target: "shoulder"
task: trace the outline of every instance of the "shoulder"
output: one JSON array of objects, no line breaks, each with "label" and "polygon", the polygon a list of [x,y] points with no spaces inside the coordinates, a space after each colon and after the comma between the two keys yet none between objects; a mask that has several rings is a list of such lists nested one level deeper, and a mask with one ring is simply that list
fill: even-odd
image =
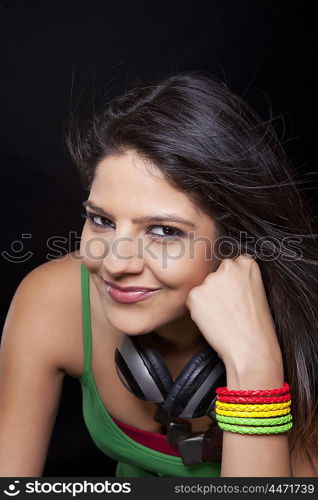
[{"label": "shoulder", "polygon": [[21,281],[15,293],[15,297],[23,293],[28,288],[29,292],[33,287],[35,292],[39,289],[41,289],[42,293],[51,293],[57,297],[59,292],[62,290],[65,283],[71,276],[75,277],[75,274],[80,272],[80,265],[82,260],[79,254],[75,251],[54,259],[50,260],[32,269]]},{"label": "shoulder", "polygon": [[81,275],[80,271],[81,259],[78,253],[74,251],[61,257],[46,262],[36,267],[24,277],[15,291],[6,319],[2,336],[6,337],[6,330],[15,332],[19,331],[19,340],[15,334],[17,342],[32,342],[36,345],[46,345],[46,350],[55,360],[59,368],[72,376],[72,367],[75,363],[79,370],[83,363],[83,354],[78,346],[78,341],[82,333],[81,326]]},{"label": "shoulder", "polygon": [[25,276],[19,285],[14,296],[14,300],[28,300],[30,294],[32,294],[39,315],[50,312],[54,313],[58,319],[66,319],[74,311],[74,307],[78,305],[81,294],[81,281],[80,267],[82,259],[75,251],[61,257],[46,262],[35,268]]}]

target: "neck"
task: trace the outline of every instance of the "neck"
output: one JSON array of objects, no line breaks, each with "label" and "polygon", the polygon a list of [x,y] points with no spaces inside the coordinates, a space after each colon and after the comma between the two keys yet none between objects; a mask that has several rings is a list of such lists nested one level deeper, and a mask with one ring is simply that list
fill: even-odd
[{"label": "neck", "polygon": [[175,354],[182,354],[180,355],[191,353],[196,351],[203,347],[207,343],[204,337],[191,318],[189,313],[181,318],[175,320],[154,330],[151,335],[152,338],[159,350],[167,353],[172,352]]}]

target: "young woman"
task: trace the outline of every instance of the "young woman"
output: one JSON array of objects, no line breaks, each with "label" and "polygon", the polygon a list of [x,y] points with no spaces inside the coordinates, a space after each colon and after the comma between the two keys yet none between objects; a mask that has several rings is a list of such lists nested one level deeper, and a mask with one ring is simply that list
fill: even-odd
[{"label": "young woman", "polygon": [[[161,81],[143,83],[114,99],[85,123],[72,118],[65,140],[89,192],[80,250],[38,266],[22,280],[14,296],[4,326],[0,363],[0,476],[41,476],[58,405],[64,373],[79,378],[82,386],[84,418],[96,446],[118,461],[116,476],[318,476],[318,429],[317,412],[318,348],[317,227],[309,201],[302,190],[270,123],[263,123],[245,103],[221,83],[199,72],[176,73]],[[226,386],[211,391],[211,403],[217,394],[214,414],[223,439],[220,458],[191,465],[184,464],[178,447],[168,442],[164,425],[154,417],[158,405],[129,391],[114,359],[125,338],[136,340],[138,336],[150,337],[174,381],[194,355],[208,345],[218,354],[226,369]],[[211,414],[188,419],[193,435],[207,432],[211,424]],[[129,287],[152,289],[149,294],[119,290]],[[217,433],[210,439],[211,449],[216,447]]]}]

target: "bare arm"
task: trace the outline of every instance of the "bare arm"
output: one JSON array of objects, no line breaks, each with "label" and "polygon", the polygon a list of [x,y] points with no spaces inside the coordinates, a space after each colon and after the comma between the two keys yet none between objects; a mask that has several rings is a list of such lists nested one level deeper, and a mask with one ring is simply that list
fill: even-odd
[{"label": "bare arm", "polygon": [[60,367],[61,333],[63,326],[63,319],[58,311],[58,303],[56,299],[59,289],[53,289],[52,273],[53,265],[45,264],[35,269],[22,280],[13,298],[5,321],[0,352],[0,477],[41,476],[44,467],[47,451],[59,404],[64,373]]},{"label": "bare arm", "polygon": [[[311,455],[312,464],[304,453],[300,454],[290,453],[290,446],[288,433],[255,435],[233,433],[223,430],[223,447],[221,473],[221,477],[318,477],[318,457]],[[281,388],[285,382],[284,377],[282,361],[273,355],[260,359],[255,354],[250,357],[252,363],[244,369],[238,367],[234,360],[226,365],[227,377],[227,386],[229,390],[249,390]]]},{"label": "bare arm", "polygon": [[[239,434],[223,430],[223,450],[221,472],[221,477],[292,477],[292,473],[289,449],[289,445],[287,433],[258,435],[254,434]],[[229,390],[250,390],[279,388],[283,386],[284,382],[284,376],[282,364],[273,362],[265,364],[262,360],[257,361],[254,356],[250,368],[244,370],[237,368],[233,365],[227,368],[227,386]]]},{"label": "bare arm", "polygon": [[[206,339],[217,352],[225,365],[228,390],[252,390],[281,388],[284,382],[284,373],[281,350],[277,336],[276,327],[267,298],[260,268],[251,255],[243,254],[234,259],[223,259],[217,270],[207,275],[203,282],[190,290],[186,303],[193,319]],[[308,472],[311,477],[316,474],[312,466],[302,457],[292,457],[289,448],[289,433],[264,435],[240,434],[224,430],[221,472],[221,477],[294,477],[298,474],[304,475]],[[317,462],[318,457],[311,457]]]}]

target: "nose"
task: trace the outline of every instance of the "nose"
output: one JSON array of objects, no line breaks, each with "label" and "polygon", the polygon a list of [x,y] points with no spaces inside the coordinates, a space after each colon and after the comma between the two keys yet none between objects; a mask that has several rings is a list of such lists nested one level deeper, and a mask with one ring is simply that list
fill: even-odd
[{"label": "nose", "polygon": [[142,271],[144,266],[144,261],[142,253],[141,242],[138,240],[128,237],[123,236],[112,241],[103,260],[103,264],[109,276],[113,275],[114,276],[126,273],[138,273]]}]

